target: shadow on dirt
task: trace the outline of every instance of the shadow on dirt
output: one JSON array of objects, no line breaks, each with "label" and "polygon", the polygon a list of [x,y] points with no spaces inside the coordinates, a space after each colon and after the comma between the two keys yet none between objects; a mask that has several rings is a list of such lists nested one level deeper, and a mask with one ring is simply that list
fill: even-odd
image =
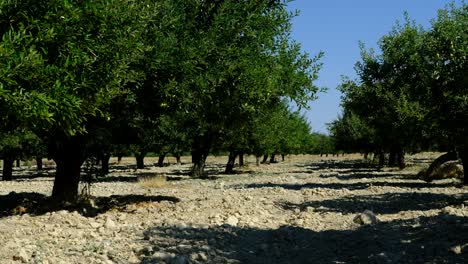
[{"label": "shadow on dirt", "polygon": [[61,210],[76,211],[84,216],[93,217],[111,210],[128,211],[127,206],[165,201],[175,203],[179,202],[180,198],[169,196],[156,196],[134,195],[113,195],[109,197],[92,197],[72,205],[58,205],[51,200],[49,196],[37,193],[20,193],[12,192],[6,195],[0,195],[0,218],[16,215],[21,215],[27,213],[34,216],[38,215],[42,215],[47,213]]},{"label": "shadow on dirt", "polygon": [[372,182],[344,183],[310,183],[300,184],[266,183],[256,183],[245,185],[238,185],[233,187],[240,189],[249,188],[283,188],[289,190],[294,190],[311,189],[320,188],[336,190],[346,189],[351,190],[360,190],[369,188],[373,186],[382,187],[410,188],[440,188],[453,187],[456,185],[453,183],[427,183],[422,181],[414,182],[390,182],[382,181],[376,182]]},{"label": "shadow on dirt", "polygon": [[[349,196],[337,199],[318,201],[308,201],[300,204],[290,203],[281,203],[277,205],[287,210],[292,210],[299,209],[303,211],[308,207],[312,207],[315,211],[330,212],[353,213],[363,212],[365,210],[370,210],[377,214],[394,214],[402,211],[417,210],[424,211],[434,209],[440,209],[450,205],[454,206],[458,206],[468,199],[468,194],[451,195],[428,193],[388,193],[379,195],[371,195]],[[464,222],[468,223],[467,218]]]},{"label": "shadow on dirt", "polygon": [[376,165],[366,162],[361,159],[357,159],[353,160],[333,160],[319,161],[298,165],[296,166],[299,167],[308,168],[312,170],[331,170],[329,169],[343,170],[347,169],[352,170],[361,170],[370,169],[374,170],[378,168]]},{"label": "shadow on dirt", "polygon": [[466,247],[457,254],[450,249],[468,243],[468,227],[466,218],[450,215],[440,215],[435,217],[424,217],[408,220],[401,220],[380,223],[374,226],[365,226],[359,227],[355,230],[328,230],[318,232],[300,227],[284,226],[274,230],[225,226],[215,227],[209,229],[201,228],[158,227],[150,228],[144,233],[151,246],[139,253],[146,255],[140,263],[178,263],[177,259],[185,258],[190,260],[194,263],[465,263],[468,256],[468,251]]}]

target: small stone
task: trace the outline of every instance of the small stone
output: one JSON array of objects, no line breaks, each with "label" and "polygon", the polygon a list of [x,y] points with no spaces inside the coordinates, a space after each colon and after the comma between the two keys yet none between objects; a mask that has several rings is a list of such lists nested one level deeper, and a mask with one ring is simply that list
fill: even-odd
[{"label": "small stone", "polygon": [[456,214],[456,209],[452,207],[448,206],[446,208],[445,206],[442,210],[443,213],[448,214]]},{"label": "small stone", "polygon": [[455,246],[454,246],[450,248],[450,251],[454,253],[455,254],[460,255],[462,252],[462,247],[459,245]]},{"label": "small stone", "polygon": [[225,222],[227,224],[233,226],[238,226],[236,225],[240,222],[239,221],[236,217],[233,216],[229,216]]},{"label": "small stone", "polygon": [[166,261],[170,261],[174,256],[173,254],[165,252],[159,251],[154,253],[153,253],[152,257],[156,260]]},{"label": "small stone", "polygon": [[98,228],[102,225],[100,223],[96,222],[91,222],[89,223],[92,228]]},{"label": "small stone", "polygon": [[115,223],[112,219],[108,218],[107,219],[104,225],[105,227],[111,229],[116,228],[116,224]]},{"label": "small stone", "polygon": [[365,210],[363,213],[359,214],[354,217],[353,222],[362,225],[373,225],[378,223],[379,221],[375,214],[371,211],[369,210]]},{"label": "small stone", "polygon": [[20,249],[17,255],[13,256],[13,260],[18,261],[20,261],[24,263],[28,263],[29,261],[29,256],[24,249]]},{"label": "small stone", "polygon": [[208,257],[205,253],[201,252],[199,253],[198,254],[198,260],[203,261],[207,261],[208,259]]}]

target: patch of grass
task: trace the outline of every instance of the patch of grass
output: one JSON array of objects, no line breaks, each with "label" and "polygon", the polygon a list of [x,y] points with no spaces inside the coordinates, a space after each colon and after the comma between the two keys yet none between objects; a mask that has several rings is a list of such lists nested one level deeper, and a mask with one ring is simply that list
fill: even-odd
[{"label": "patch of grass", "polygon": [[142,187],[149,188],[159,188],[163,187],[167,185],[167,177],[164,175],[156,175],[152,176],[148,176],[140,177],[138,178],[138,182]]}]

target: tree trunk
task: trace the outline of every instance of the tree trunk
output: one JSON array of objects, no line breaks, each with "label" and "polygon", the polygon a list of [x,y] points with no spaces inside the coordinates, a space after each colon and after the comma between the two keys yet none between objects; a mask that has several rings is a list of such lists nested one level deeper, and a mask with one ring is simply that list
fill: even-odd
[{"label": "tree trunk", "polygon": [[456,151],[451,151],[449,152],[444,154],[440,156],[433,161],[429,167],[421,177],[424,180],[428,182],[432,181],[431,177],[435,170],[440,167],[440,166],[446,162],[459,159]]},{"label": "tree trunk", "polygon": [[36,157],[36,167],[38,171],[39,171],[43,170],[43,166],[42,157]]},{"label": "tree trunk", "polygon": [[56,164],[56,173],[52,193],[52,197],[55,201],[63,203],[74,202],[77,200],[80,177],[81,167],[85,159],[84,150],[85,145],[81,137],[72,137],[60,142],[55,151],[53,158]]},{"label": "tree trunk", "polygon": [[177,155],[175,156],[177,165],[181,165],[181,156],[179,155]]},{"label": "tree trunk", "polygon": [[137,169],[144,169],[144,159],[146,155],[146,152],[137,152],[139,153],[135,153],[135,154]]},{"label": "tree trunk", "polygon": [[260,166],[260,162],[261,156],[256,156],[256,166]]},{"label": "tree trunk", "polygon": [[283,154],[281,154],[282,161],[284,162],[285,160],[285,155]]},{"label": "tree trunk", "polygon": [[364,160],[367,160],[368,158],[368,152],[365,152],[364,155]]},{"label": "tree trunk", "polygon": [[385,163],[385,154],[384,152],[380,152],[378,155],[379,160],[378,163],[379,161],[378,166],[380,167],[384,167]]},{"label": "tree trunk", "polygon": [[268,155],[264,155],[263,158],[262,162],[261,163],[263,164],[267,163],[268,157]]},{"label": "tree trunk", "polygon": [[16,161],[16,166],[17,168],[21,167],[21,162],[18,158]]},{"label": "tree trunk", "polygon": [[404,169],[406,167],[405,158],[405,152],[403,150],[399,150],[397,153],[397,158],[398,166],[400,169]]},{"label": "tree trunk", "polygon": [[388,166],[391,167],[395,167],[397,163],[397,152],[395,151],[391,151],[389,154]]},{"label": "tree trunk", "polygon": [[158,167],[162,167],[164,166],[164,162],[166,155],[167,154],[162,154],[158,157],[158,161],[157,165]]},{"label": "tree trunk", "polygon": [[109,174],[109,162],[111,155],[107,153],[101,156],[101,171],[102,175],[106,175]]},{"label": "tree trunk", "polygon": [[205,163],[208,155],[211,148],[211,141],[209,137],[207,136],[200,136],[202,137],[197,137],[193,140],[192,147],[192,160],[193,166],[190,175],[195,178],[206,178],[206,175],[204,173]]},{"label": "tree trunk", "polygon": [[239,164],[240,168],[242,166],[244,166],[244,153],[239,153],[238,157],[239,155]]},{"label": "tree trunk", "polygon": [[271,154],[270,161],[270,163],[275,163],[275,157],[276,155],[275,154]]},{"label": "tree trunk", "polygon": [[463,181],[463,185],[467,186],[468,184],[468,171],[468,146],[465,146],[460,152],[460,157],[462,162],[464,175]]},{"label": "tree trunk", "polygon": [[120,164],[122,160],[122,156],[119,155],[117,158],[117,164]]},{"label": "tree trunk", "polygon": [[3,163],[3,169],[2,180],[5,181],[11,181],[12,179],[12,174],[13,170],[14,160],[13,158],[5,157],[4,156]]},{"label": "tree trunk", "polygon": [[230,151],[228,158],[228,161],[225,168],[225,173],[228,174],[232,174],[234,171],[235,160],[237,156],[237,155],[234,151]]}]

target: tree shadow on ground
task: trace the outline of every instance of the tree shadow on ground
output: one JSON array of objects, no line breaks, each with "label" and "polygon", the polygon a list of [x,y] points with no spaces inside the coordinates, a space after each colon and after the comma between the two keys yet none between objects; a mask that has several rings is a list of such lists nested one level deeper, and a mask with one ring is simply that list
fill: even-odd
[{"label": "tree shadow on ground", "polygon": [[451,251],[451,247],[462,246],[468,244],[468,227],[466,218],[452,215],[440,215],[435,217],[424,217],[408,220],[398,220],[390,222],[383,222],[373,226],[365,226],[359,227],[355,230],[329,230],[316,232],[312,230],[299,227],[283,226],[277,229],[237,228],[225,225],[211,228],[156,227],[148,229],[145,233],[145,237],[151,245],[139,253],[146,255],[140,263],[180,263],[174,261],[181,258],[189,259],[194,263],[465,263],[468,253],[467,246],[458,255]]},{"label": "tree shadow on ground", "polygon": [[[351,173],[347,174],[342,172],[337,176],[335,176],[337,179],[342,180],[364,179],[388,178],[398,179],[405,178],[403,179],[410,178],[414,178],[416,174],[403,174],[396,172],[394,173],[390,172],[380,173],[382,172],[371,171],[373,172],[365,173]],[[331,177],[327,175],[324,177],[328,178]]]},{"label": "tree shadow on ground", "polygon": [[242,189],[249,188],[281,188],[289,190],[293,190],[312,189],[319,188],[337,190],[345,189],[352,190],[361,190],[369,188],[373,186],[384,187],[409,188],[443,188],[452,187],[456,186],[452,183],[427,183],[422,181],[418,182],[413,181],[403,182],[390,182],[382,181],[376,182],[371,182],[345,183],[312,183],[298,184],[278,183],[256,183],[245,185],[236,185],[232,188]]},{"label": "tree shadow on ground", "polygon": [[179,202],[180,198],[169,196],[157,196],[135,195],[114,195],[107,197],[90,197],[74,204],[58,204],[53,202],[50,197],[43,194],[35,193],[20,193],[12,192],[6,195],[0,195],[0,218],[16,215],[21,215],[27,213],[34,216],[46,214],[47,213],[61,210],[76,211],[84,216],[93,217],[111,210],[123,211],[128,210],[128,205],[134,205],[165,201],[175,203]]},{"label": "tree shadow on ground", "polygon": [[277,205],[287,210],[293,210],[297,209],[305,211],[307,207],[312,207],[315,211],[330,212],[353,213],[363,212],[365,210],[370,210],[377,214],[394,214],[402,211],[419,210],[424,211],[434,209],[440,209],[449,206],[460,206],[464,201],[468,199],[468,194],[448,195],[444,194],[424,193],[385,193],[387,194],[373,195],[348,196],[331,200],[311,201],[307,201],[299,204],[286,202],[282,202]]},{"label": "tree shadow on ground", "polygon": [[332,169],[343,170],[347,169],[352,170],[361,170],[370,169],[374,170],[378,168],[376,165],[366,162],[361,159],[356,159],[354,160],[335,160],[317,161],[301,164],[295,165],[298,167],[302,167],[309,168],[313,170],[327,170]]}]

